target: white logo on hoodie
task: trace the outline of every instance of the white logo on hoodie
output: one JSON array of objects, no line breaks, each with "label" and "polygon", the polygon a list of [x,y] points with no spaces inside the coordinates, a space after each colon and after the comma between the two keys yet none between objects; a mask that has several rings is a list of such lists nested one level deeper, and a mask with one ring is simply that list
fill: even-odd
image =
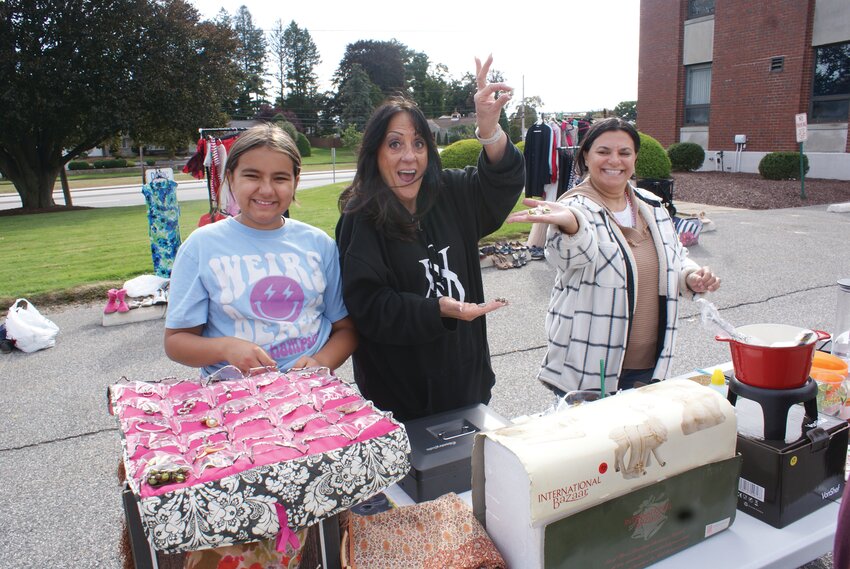
[{"label": "white logo on hoodie", "polygon": [[[449,268],[447,252],[450,246],[447,246],[438,253],[442,259],[442,267],[436,263],[432,263],[429,258],[419,260],[425,271],[425,276],[428,282],[428,290],[425,296],[427,298],[448,296],[456,298],[461,302],[465,302],[465,290],[458,278],[458,275]],[[453,287],[457,292],[457,297],[453,293]],[[434,245],[429,245],[430,249]]]}]

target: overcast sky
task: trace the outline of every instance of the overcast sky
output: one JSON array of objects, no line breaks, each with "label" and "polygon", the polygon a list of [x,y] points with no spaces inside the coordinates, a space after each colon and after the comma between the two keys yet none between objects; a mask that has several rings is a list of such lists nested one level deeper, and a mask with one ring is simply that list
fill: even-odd
[{"label": "overcast sky", "polygon": [[202,17],[212,19],[222,7],[232,16],[242,4],[248,7],[255,25],[269,31],[279,18],[286,27],[292,20],[309,31],[323,60],[317,69],[321,90],[330,89],[330,80],[344,54],[346,46],[358,40],[397,40],[414,50],[426,53],[431,63],[444,63],[455,78],[475,69],[474,58],[494,54],[493,68],[499,70],[514,89],[513,106],[524,96],[540,96],[546,112],[611,109],[620,101],[637,99],[639,0],[561,0],[542,9],[543,2],[491,0],[487,2],[432,0],[409,2],[377,0],[192,0]]}]

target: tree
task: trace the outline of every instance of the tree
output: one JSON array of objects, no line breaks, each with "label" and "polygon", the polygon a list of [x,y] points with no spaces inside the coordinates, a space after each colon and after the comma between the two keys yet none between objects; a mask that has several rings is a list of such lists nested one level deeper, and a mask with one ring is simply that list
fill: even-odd
[{"label": "tree", "polygon": [[451,110],[447,108],[447,94],[449,90],[449,75],[447,66],[443,64],[437,64],[429,67],[429,71],[424,80],[424,86],[422,92],[417,101],[425,114],[430,117],[437,117],[445,114]]},{"label": "tree", "polygon": [[199,13],[189,4],[180,0],[154,3],[154,16],[146,24],[146,35],[151,47],[139,64],[140,81],[137,87],[139,96],[127,102],[133,112],[128,132],[136,144],[165,146],[171,155],[196,138],[198,127],[226,126],[228,118],[223,107],[224,101],[232,99],[236,93],[238,69],[232,58],[238,44],[231,28],[209,22],[199,22]]},{"label": "tree", "polygon": [[341,139],[343,147],[352,150],[356,152],[358,150],[361,143],[363,134],[358,130],[354,124],[349,124],[341,134]]},{"label": "tree", "polygon": [[427,92],[429,85],[429,58],[425,53],[413,51],[405,48],[403,52],[407,96],[414,100],[422,108],[423,104],[427,99]]},{"label": "tree", "polygon": [[[198,26],[199,13],[183,0],[115,0],[86,3],[83,11],[78,3],[64,0],[8,0],[0,3],[0,125],[0,172],[12,181],[26,210],[54,207],[52,192],[56,178],[66,162],[122,132],[134,132],[151,140],[174,132],[173,123],[185,112],[193,117],[218,118],[221,95],[230,96],[226,72],[219,73],[218,67],[228,70],[229,62],[218,50],[217,41],[229,38],[214,24]],[[164,68],[159,49],[179,54],[179,67],[172,58]],[[183,131],[187,137],[192,134],[188,128]]]},{"label": "tree", "polygon": [[[452,80],[448,85],[446,91],[446,111],[451,112],[457,111],[464,115],[475,112],[474,96],[477,90],[477,84],[475,76],[470,72],[466,72],[460,80]],[[503,82],[504,78],[502,72],[495,69],[491,69],[488,78],[488,82],[492,83],[497,82]]]},{"label": "tree", "polygon": [[276,22],[269,35],[268,48],[273,70],[272,74],[278,94],[275,100],[275,106],[282,108],[285,96],[286,68],[286,46],[282,22],[279,18]]},{"label": "tree", "polygon": [[537,121],[537,108],[543,106],[543,102],[539,96],[533,96],[531,97],[526,97],[518,106],[510,118],[509,133],[509,137],[516,142],[522,139],[524,135],[522,128],[523,124],[527,129]]},{"label": "tree", "polygon": [[238,10],[232,21],[234,30],[239,43],[236,53],[236,58],[241,70],[239,92],[233,112],[235,116],[246,118],[254,116],[259,109],[260,104],[264,102],[267,94],[264,81],[266,50],[266,44],[263,30],[254,26],[251,14],[247,7],[243,5]]},{"label": "tree", "polygon": [[292,20],[284,33],[284,58],[286,74],[286,86],[288,93],[284,103],[285,108],[295,113],[302,121],[310,126],[311,130],[315,130],[319,106],[317,94],[317,76],[314,69],[322,62],[318,50],[308,30],[300,27]]},{"label": "tree", "polygon": [[369,79],[381,92],[385,97],[406,92],[403,51],[407,47],[395,41],[360,40],[352,44],[347,44],[346,51],[334,76],[334,83],[341,86],[352,73],[354,65],[359,65],[367,75]]},{"label": "tree", "polygon": [[354,125],[358,130],[362,131],[375,106],[380,103],[382,96],[380,89],[371,82],[366,72],[357,64],[353,64],[348,77],[339,89],[338,98],[343,110],[341,116],[343,125],[346,129],[349,125]]},{"label": "tree", "polygon": [[622,101],[615,106],[613,110],[614,115],[628,121],[635,121],[637,117],[637,101]]},{"label": "tree", "polygon": [[475,106],[473,97],[477,89],[476,79],[472,73],[466,72],[460,80],[452,80],[449,84],[446,100],[447,111],[452,112],[456,110],[462,114],[467,114],[474,111]]}]

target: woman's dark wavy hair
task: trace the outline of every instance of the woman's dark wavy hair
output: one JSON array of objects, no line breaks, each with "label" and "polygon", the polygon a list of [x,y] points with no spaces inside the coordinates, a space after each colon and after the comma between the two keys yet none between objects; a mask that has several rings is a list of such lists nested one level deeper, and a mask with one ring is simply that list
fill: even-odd
[{"label": "woman's dark wavy hair", "polygon": [[639,153],[640,145],[640,137],[638,132],[632,124],[618,117],[614,117],[595,122],[589,128],[581,142],[576,160],[579,169],[579,173],[582,177],[587,173],[586,154],[591,148],[596,139],[605,132],[616,131],[623,131],[627,133],[633,141],[635,154]]},{"label": "woman's dark wavy hair", "polygon": [[[358,154],[356,174],[351,184],[341,193],[338,204],[341,213],[347,214],[363,210],[378,229],[392,239],[413,240],[416,235],[418,219],[425,215],[435,203],[441,184],[441,161],[426,118],[415,102],[401,97],[393,97],[388,99],[373,112],[366,125]],[[416,131],[425,141],[428,159],[416,203],[416,216],[412,217],[382,178],[378,165],[378,151],[384,141],[390,121],[398,114],[403,112],[409,115]]]}]

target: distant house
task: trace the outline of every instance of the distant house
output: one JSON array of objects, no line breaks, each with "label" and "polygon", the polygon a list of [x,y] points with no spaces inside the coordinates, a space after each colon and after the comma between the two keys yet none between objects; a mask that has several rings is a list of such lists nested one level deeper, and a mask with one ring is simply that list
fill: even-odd
[{"label": "distant house", "polygon": [[850,96],[850,4],[847,0],[800,0],[796,2],[754,2],[750,0],[641,0],[637,118],[638,128],[667,146],[675,142],[694,142],[705,148],[707,157],[703,169],[736,169],[754,173],[766,152],[798,150],[796,116],[806,113],[807,138],[803,145],[809,160],[811,177],[850,180],[850,137],[848,133]]},{"label": "distant house", "polygon": [[447,116],[445,115],[438,118],[429,119],[428,122],[432,134],[438,142],[445,139],[451,129],[467,125],[475,125],[476,119],[474,112],[466,116],[462,116],[456,112]]}]

